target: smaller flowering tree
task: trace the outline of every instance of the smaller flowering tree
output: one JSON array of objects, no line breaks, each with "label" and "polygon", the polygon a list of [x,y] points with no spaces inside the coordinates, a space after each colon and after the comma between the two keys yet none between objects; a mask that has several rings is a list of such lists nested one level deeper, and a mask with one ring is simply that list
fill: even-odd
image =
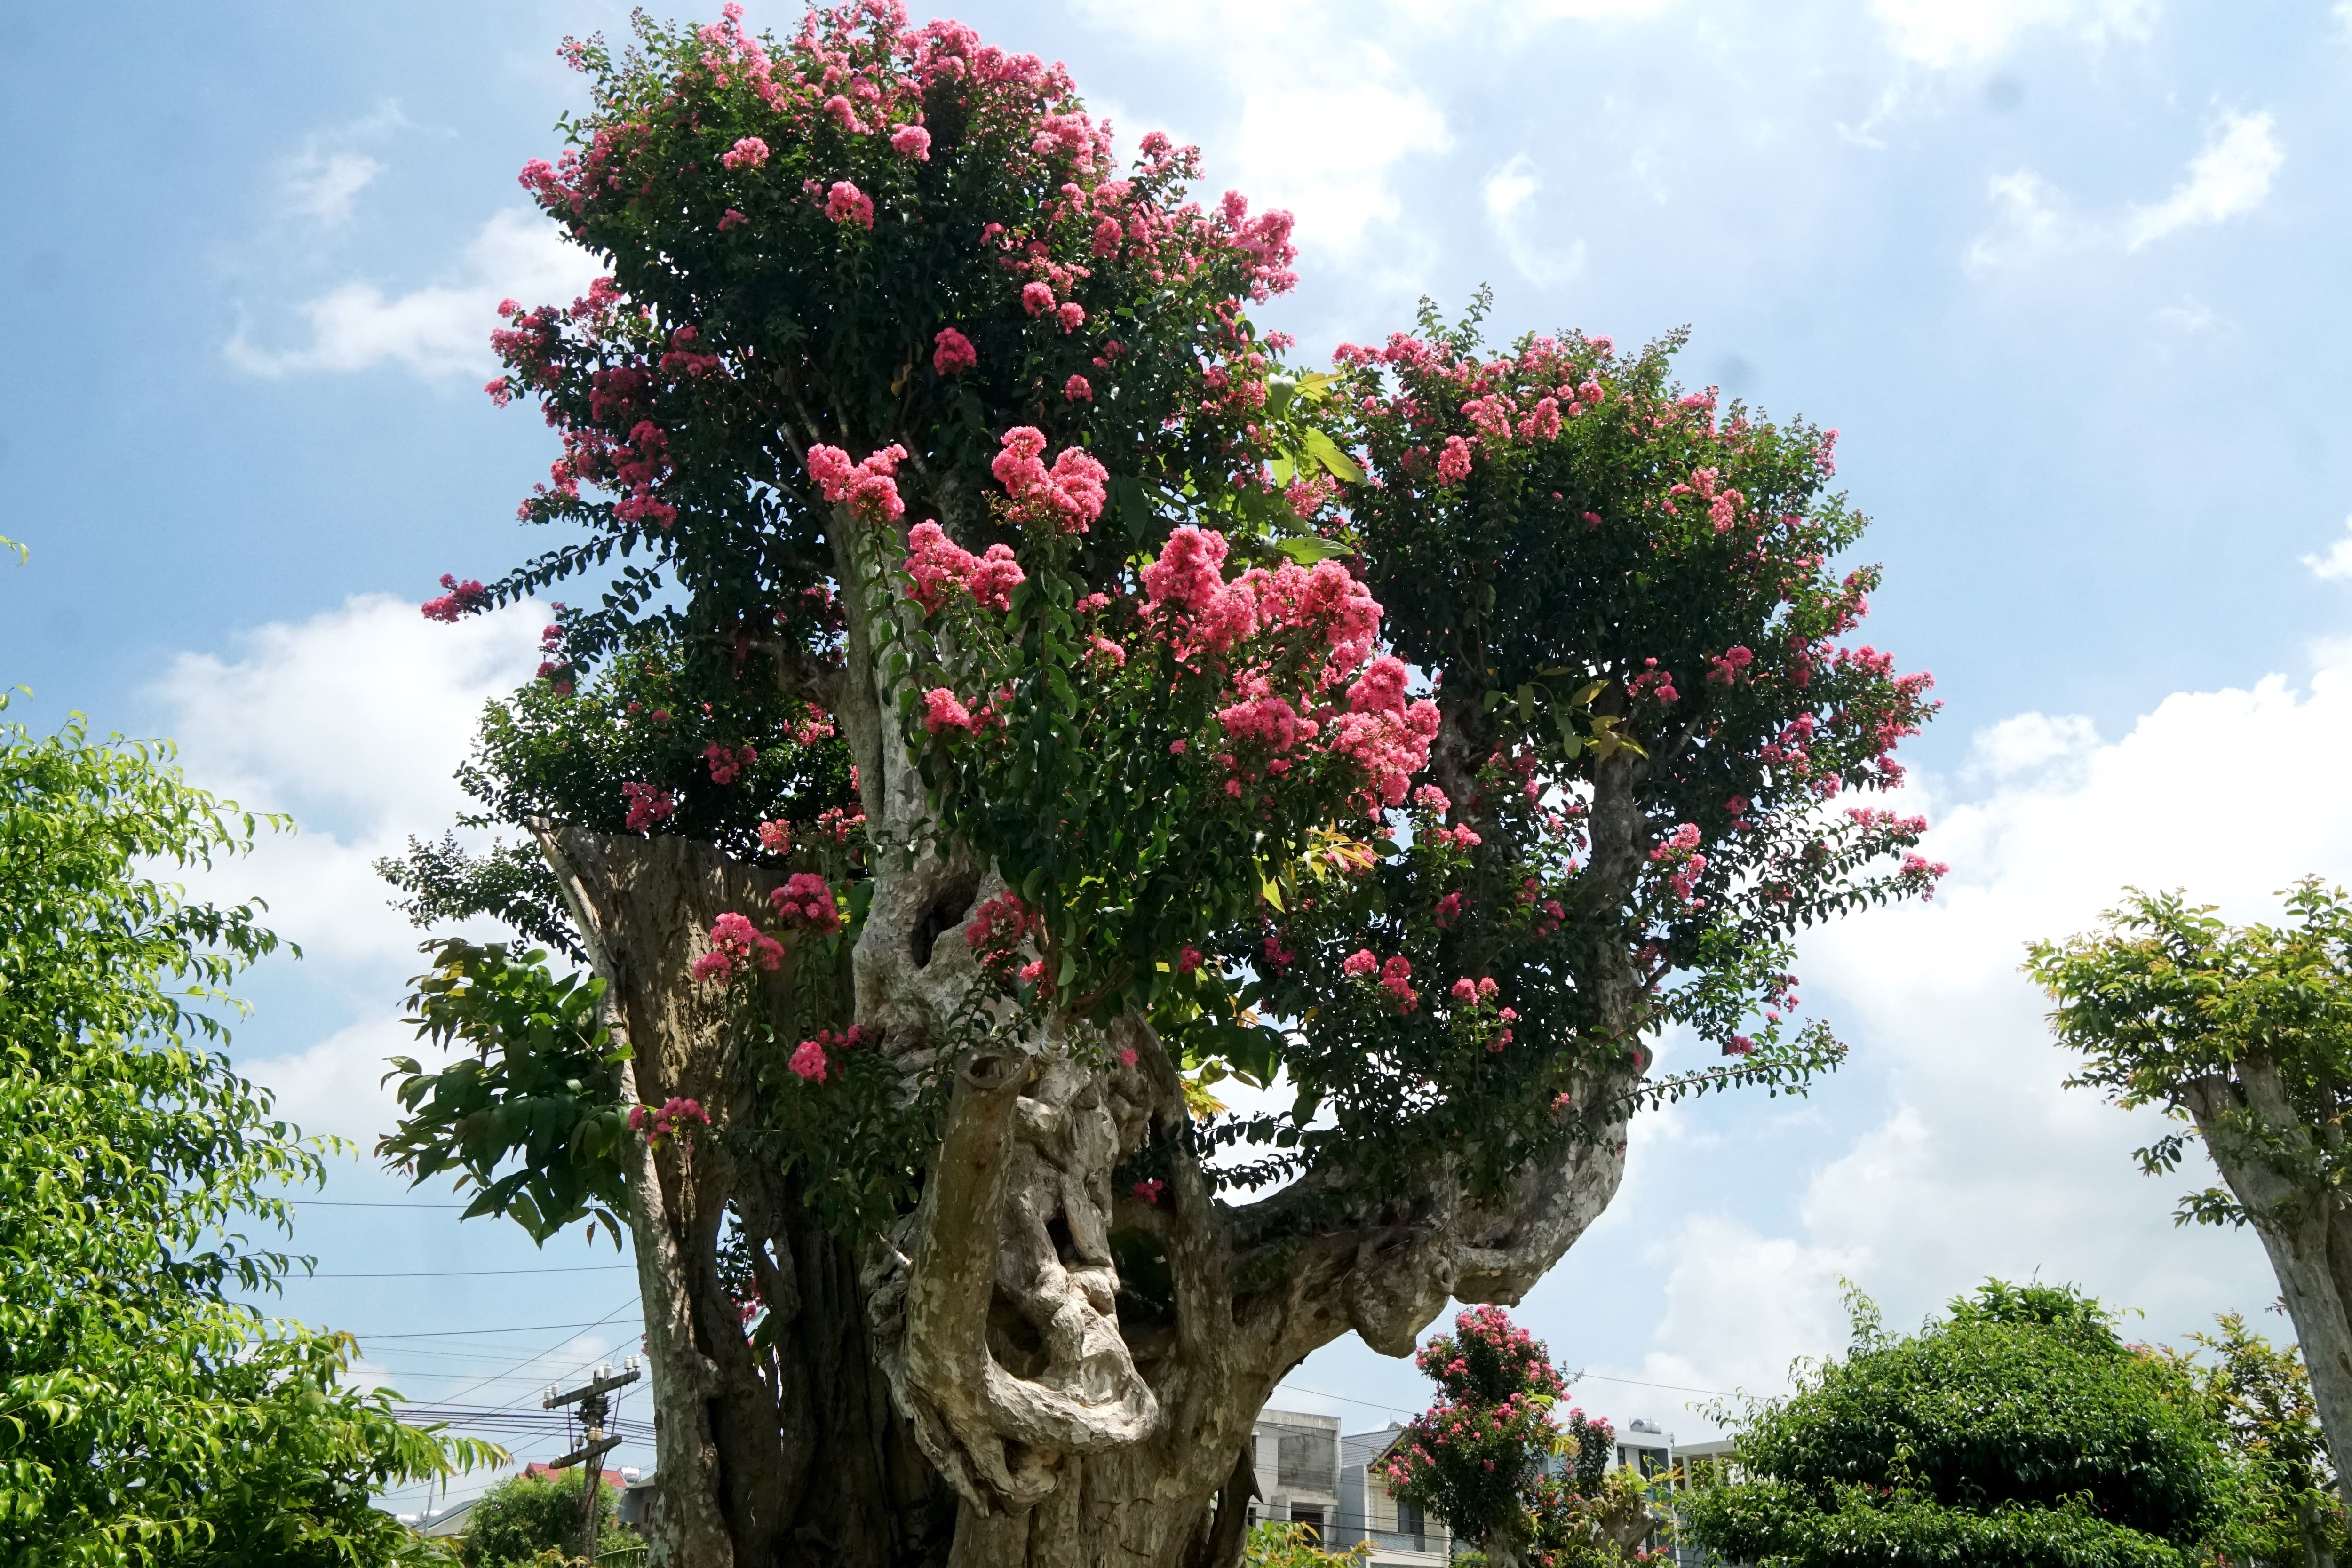
[{"label": "smaller flowering tree", "polygon": [[1459,1538],[1477,1544],[1490,1564],[1509,1568],[1524,1563],[1553,1568],[1623,1560],[1609,1544],[1610,1531],[1599,1518],[1607,1490],[1612,1427],[1571,1406],[1561,1418],[1558,1405],[1567,1386],[1542,1345],[1498,1308],[1487,1305],[1460,1313],[1454,1334],[1435,1336],[1417,1353],[1416,1363],[1441,1386],[1438,1401],[1407,1426],[1382,1462],[1382,1470],[1399,1499],[1419,1504],[1447,1522]]}]

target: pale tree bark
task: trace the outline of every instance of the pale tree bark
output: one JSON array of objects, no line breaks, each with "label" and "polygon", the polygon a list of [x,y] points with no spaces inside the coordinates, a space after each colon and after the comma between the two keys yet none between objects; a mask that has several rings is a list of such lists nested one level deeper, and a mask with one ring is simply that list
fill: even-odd
[{"label": "pale tree bark", "polygon": [[2339,1489],[2352,1505],[2352,1216],[2342,1193],[2321,1176],[2330,1152],[2297,1113],[2273,1058],[2258,1051],[2240,1058],[2231,1075],[2211,1074],[2187,1085],[2182,1097],[2215,1163],[2249,1217],[2273,1264],[2310,1377],[2313,1394],[2331,1453],[2336,1457]]},{"label": "pale tree bark", "polygon": [[[940,1136],[914,1212],[856,1256],[810,1220],[792,1183],[751,1152],[758,1068],[690,970],[718,914],[757,910],[778,878],[693,842],[536,828],[601,977],[608,1024],[634,1052],[627,1091],[643,1102],[696,1098],[715,1121],[696,1142],[633,1153],[626,1172],[655,1400],[659,1494],[651,1561],[663,1568],[1229,1568],[1239,1560],[1255,1417],[1282,1378],[1311,1352],[1352,1331],[1382,1353],[1405,1355],[1450,1300],[1517,1303],[1605,1207],[1622,1177],[1627,1097],[1639,1079],[1646,985],[1621,942],[1579,982],[1597,999],[1609,1067],[1573,1087],[1584,1135],[1482,1199],[1456,1166],[1436,1163],[1403,1193],[1370,1187],[1339,1152],[1263,1202],[1227,1205],[1187,1151],[1184,1086],[1151,1029],[1135,1017],[962,1039],[991,985],[961,933],[972,905],[1003,887],[989,868],[940,854],[920,778],[895,728],[895,697],[854,592],[843,668],[781,671],[796,689],[819,680],[858,763],[874,889],[850,964],[855,1016],[903,1075],[951,1074]],[[1642,868],[1641,762],[1623,752],[1597,768],[1587,887],[1597,909],[1621,908]],[[755,1350],[718,1277],[717,1250],[729,1211],[749,1238],[774,1349]],[[1113,1189],[1115,1167],[1149,1140],[1174,1152],[1158,1204]],[[1170,1300],[1123,1293],[1116,1236],[1165,1260]],[[1439,776],[1465,800],[1475,717],[1450,714]],[[779,1038],[794,1038],[788,971],[763,982]],[[841,518],[842,581],[854,582],[855,523]]]}]

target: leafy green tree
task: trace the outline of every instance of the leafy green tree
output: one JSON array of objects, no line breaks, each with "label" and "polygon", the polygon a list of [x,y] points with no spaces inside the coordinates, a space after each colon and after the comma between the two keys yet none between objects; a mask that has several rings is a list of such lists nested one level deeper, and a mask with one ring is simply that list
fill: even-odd
[{"label": "leafy green tree", "polygon": [[1246,1535],[1241,1562],[1244,1568],[1358,1568],[1370,1552],[1370,1543],[1360,1541],[1340,1552],[1326,1551],[1309,1525],[1270,1520],[1252,1526]]},{"label": "leafy green tree", "polygon": [[[549,869],[423,847],[395,877],[422,916],[497,913],[540,948],[586,954],[603,1018],[515,1042],[460,990],[558,991],[478,953],[418,1016],[455,1058],[415,1064],[391,1158],[464,1176],[540,1235],[614,1192],[572,1165],[604,1161],[641,1260],[662,1488],[656,1549],[678,1563],[979,1564],[1232,1558],[1253,1418],[1288,1367],[1344,1333],[1402,1355],[1449,1300],[1519,1300],[1603,1210],[1622,1175],[1627,1119],[1658,1099],[1744,1085],[1797,1091],[1841,1056],[1825,1027],[1794,1021],[1790,950],[1801,927],[1935,886],[1917,820],[1866,804],[1902,777],[1893,750],[1929,717],[1928,679],[1852,642],[1878,574],[1846,559],[1864,523],[1833,487],[1832,435],[1676,385],[1674,339],[1640,349],[1575,332],[1486,344],[1476,308],[1307,368],[1248,312],[1294,283],[1288,216],[1196,200],[1197,153],[1150,134],[1124,169],[1061,68],[862,0],[816,10],[789,37],[640,21],[628,47],[567,43],[587,85],[562,160],[526,166],[523,184],[610,270],[580,300],[506,310],[495,400],[536,400],[563,448],[521,510],[544,548],[488,583],[450,574],[424,613],[440,620],[554,594],[540,679],[488,713],[467,786]],[[1723,1054],[1692,1073],[1653,1075],[1657,1031],[1682,1022]],[[1195,1117],[1220,1075],[1292,1089],[1262,1110]]]},{"label": "leafy green tree", "polygon": [[2229,1558],[2248,1563],[2331,1568],[2345,1549],[2347,1526],[2344,1506],[2302,1358],[2296,1347],[2277,1348],[2248,1329],[2241,1314],[2228,1313],[2218,1318],[2219,1333],[2189,1335],[2196,1352],[2164,1352],[2222,1430],[2242,1472],[2236,1514],[2225,1536]]},{"label": "leafy green tree", "polygon": [[496,1449],[401,1424],[389,1394],[342,1387],[356,1347],[349,1336],[269,1320],[236,1299],[267,1290],[302,1260],[247,1242],[239,1225],[287,1226],[292,1210],[277,1191],[321,1177],[320,1147],[273,1115],[268,1094],[236,1074],[223,1052],[233,977],[278,945],[250,907],[189,903],[149,868],[210,866],[247,847],[256,819],[183,783],[162,745],[89,741],[79,719],[47,739],[0,722],[0,1537],[11,1563],[220,1568],[378,1563],[424,1559],[426,1548],[369,1499],[376,1490],[498,1456]]},{"label": "leafy green tree", "polygon": [[[533,1474],[525,1470],[503,1480],[485,1492],[468,1512],[458,1554],[466,1568],[525,1568],[551,1550],[572,1561],[579,1548],[583,1512],[582,1479],[576,1471]],[[597,1485],[598,1553],[642,1545],[639,1538],[615,1521],[616,1505],[611,1486]]]},{"label": "leafy green tree", "polygon": [[1676,1508],[1684,1537],[1731,1562],[1823,1568],[1920,1562],[1969,1568],[2167,1568],[2195,1563],[2229,1521],[2233,1479],[2221,1432],[2165,1358],[2123,1343],[2100,1303],[2069,1288],[1994,1282],[1950,1303],[1948,1317],[1909,1337],[1883,1334],[1867,1302],[1854,1297],[1854,1342],[1848,1355],[1801,1374],[1797,1394],[1751,1412],[1739,1438],[1740,1483],[1683,1494]]},{"label": "leafy green tree", "polygon": [[[2228,1185],[2191,1194],[2181,1202],[2179,1219],[2252,1226],[2267,1250],[2299,1342],[2341,1487],[2352,1433],[2352,1208],[2346,1204],[2352,1163],[2344,1131],[2352,1112],[2352,900],[2310,879],[2287,892],[2285,923],[2230,929],[2210,907],[2189,907],[2179,893],[2131,893],[2101,931],[2032,947],[2026,970],[2057,1003],[2051,1018],[2060,1042],[2085,1058],[2070,1084],[2097,1088],[2123,1107],[2154,1106],[2191,1125]],[[2177,1170],[2191,1134],[2177,1131],[2137,1152],[2142,1168],[2152,1174]]]}]

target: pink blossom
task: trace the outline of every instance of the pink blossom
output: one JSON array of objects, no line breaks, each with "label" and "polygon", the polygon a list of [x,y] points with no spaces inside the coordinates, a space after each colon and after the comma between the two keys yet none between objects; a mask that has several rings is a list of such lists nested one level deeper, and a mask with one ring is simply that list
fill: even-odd
[{"label": "pink blossom", "polygon": [[1028,314],[1034,316],[1055,310],[1055,301],[1051,285],[1042,281],[1033,281],[1024,285],[1022,291],[1022,302]]},{"label": "pink blossom", "polygon": [[832,935],[843,929],[844,923],[834,891],[823,877],[814,872],[794,872],[783,887],[773,889],[768,897],[777,916],[788,928],[810,930],[823,935]]},{"label": "pink blossom", "polygon": [[1175,972],[1180,975],[1192,973],[1201,966],[1203,956],[1197,949],[1188,945],[1181,950],[1176,962]]},{"label": "pink blossom", "polygon": [[852,182],[839,181],[830,187],[824,210],[827,218],[836,223],[856,223],[870,231],[875,222],[875,208],[872,201]]},{"label": "pink blossom", "polygon": [[1187,523],[1174,530],[1156,561],[1143,568],[1140,574],[1148,602],[1153,604],[1171,603],[1185,610],[1204,608],[1224,586],[1220,569],[1227,554],[1227,543],[1223,534]]},{"label": "pink blossom", "polygon": [[1012,498],[1013,521],[1024,525],[1049,521],[1059,533],[1083,533],[1099,517],[1108,496],[1108,470],[1080,447],[1067,447],[1057,454],[1050,468],[1041,460],[1046,438],[1034,426],[1015,426],[1001,437],[1003,449],[992,462],[992,471]]},{"label": "pink blossom", "polygon": [[824,1082],[828,1076],[828,1060],[823,1047],[814,1039],[802,1041],[793,1053],[789,1062],[790,1069],[807,1082]]},{"label": "pink blossom", "polygon": [[745,224],[749,221],[743,213],[731,207],[724,211],[717,226],[720,233]]},{"label": "pink blossom", "polygon": [[1349,977],[1359,978],[1369,976],[1376,973],[1380,967],[1379,961],[1370,950],[1362,949],[1348,956],[1342,963],[1342,973]]},{"label": "pink blossom", "polygon": [[1433,784],[1423,784],[1413,791],[1412,797],[1414,804],[1424,809],[1442,816],[1452,809],[1452,801],[1443,789]]},{"label": "pink blossom", "polygon": [[896,129],[890,136],[890,145],[903,157],[919,162],[929,161],[931,138],[928,130],[920,124],[906,124]]},{"label": "pink blossom", "polygon": [[1056,313],[1062,330],[1066,334],[1074,331],[1086,321],[1086,311],[1082,306],[1074,301],[1061,303]]},{"label": "pink blossom", "polygon": [[1403,710],[1403,694],[1409,672],[1403,662],[1393,655],[1382,655],[1372,661],[1349,690],[1349,705],[1351,711],[1359,713],[1402,713]]},{"label": "pink blossom", "polygon": [[1093,402],[1093,393],[1090,384],[1084,375],[1073,374],[1066,381],[1064,388],[1066,402],[1085,401]]},{"label": "pink blossom", "polygon": [[1003,612],[1009,609],[1010,591],[1027,580],[1008,545],[992,544],[984,556],[974,557],[950,540],[935,521],[926,521],[910,531],[906,571],[911,580],[909,597],[928,614],[938,612],[952,590],[961,589],[971,594],[978,604]]},{"label": "pink blossom", "polygon": [[897,464],[907,457],[904,448],[894,444],[871,454],[862,461],[853,465],[843,449],[818,443],[810,447],[806,460],[808,470],[828,502],[847,503],[861,517],[869,521],[894,521],[904,514],[905,507],[893,478]]},{"label": "pink blossom", "polygon": [[621,792],[626,807],[625,828],[631,832],[645,832],[656,824],[667,819],[675,811],[676,800],[672,793],[640,781],[622,784]]},{"label": "pink blossom", "polygon": [[785,819],[772,819],[760,822],[757,831],[761,845],[766,852],[780,856],[790,854],[793,841],[792,824]]},{"label": "pink blossom", "polygon": [[1156,1205],[1167,1184],[1160,1178],[1150,1178],[1135,1182],[1131,1190],[1139,1201]]},{"label": "pink blossom", "polygon": [[835,94],[826,100],[822,106],[823,111],[835,120],[842,129],[851,134],[861,134],[865,128],[855,112],[855,109],[846,95]]},{"label": "pink blossom", "polygon": [[770,155],[770,149],[763,140],[756,136],[748,136],[738,140],[721,158],[722,164],[730,170],[756,169],[763,165]]},{"label": "pink blossom", "polygon": [[1130,1067],[1135,1066],[1139,1058],[1135,1047],[1128,1047],[1121,1050],[1118,1057],[1121,1065]]},{"label": "pink blossom", "polygon": [[969,339],[953,326],[941,329],[935,336],[934,369],[941,376],[958,374],[975,368],[977,362],[976,351]]},{"label": "pink blossom", "polygon": [[1034,960],[1019,968],[1018,978],[1024,983],[1034,984],[1040,982],[1044,975],[1045,966],[1042,960]]},{"label": "pink blossom", "polygon": [[425,618],[445,623],[453,623],[466,616],[488,607],[490,595],[482,584],[476,580],[457,581],[453,574],[444,574],[439,582],[447,593],[421,605],[421,612]]},{"label": "pink blossom", "polygon": [[1447,437],[1437,463],[1437,470],[1441,482],[1449,485],[1457,485],[1465,480],[1471,472],[1472,458],[1469,443],[1463,437],[1452,436]]},{"label": "pink blossom", "polygon": [[781,944],[754,927],[745,916],[732,911],[719,915],[709,931],[710,952],[692,966],[697,977],[711,984],[723,984],[738,973],[749,974],[753,967],[772,972],[778,968],[782,955]]},{"label": "pink blossom", "polygon": [[946,731],[971,731],[977,727],[971,712],[949,688],[940,686],[925,693],[926,714],[925,729],[935,736]]}]

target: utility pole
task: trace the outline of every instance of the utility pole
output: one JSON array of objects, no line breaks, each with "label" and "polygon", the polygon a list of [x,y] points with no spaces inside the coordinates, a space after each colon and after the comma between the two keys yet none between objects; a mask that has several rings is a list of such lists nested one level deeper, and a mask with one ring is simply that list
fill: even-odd
[{"label": "utility pole", "polygon": [[577,1404],[584,1437],[580,1447],[550,1464],[550,1469],[560,1469],[576,1464],[584,1465],[581,1555],[593,1565],[596,1554],[597,1521],[602,1457],[624,1441],[618,1435],[607,1437],[603,1433],[610,1410],[609,1394],[635,1382],[642,1373],[636,1358],[631,1357],[619,1375],[614,1375],[609,1363],[600,1366],[589,1384],[569,1392],[560,1392],[551,1384],[541,1407],[548,1409]]}]

